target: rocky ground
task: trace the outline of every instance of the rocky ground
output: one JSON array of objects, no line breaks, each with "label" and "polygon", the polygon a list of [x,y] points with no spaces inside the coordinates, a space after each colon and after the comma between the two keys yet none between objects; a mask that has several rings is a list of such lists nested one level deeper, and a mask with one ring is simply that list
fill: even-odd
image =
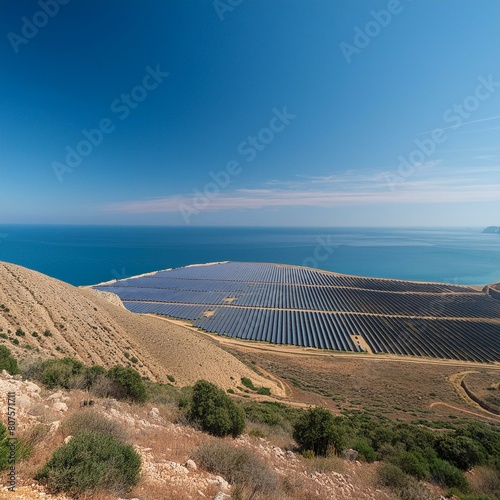
[{"label": "rocky ground", "polygon": [[[42,466],[56,447],[69,439],[61,433],[60,424],[66,416],[78,411],[88,411],[99,412],[121,425],[127,432],[130,441],[141,456],[143,464],[141,480],[127,498],[136,498],[141,500],[174,499],[211,499],[222,500],[231,498],[231,486],[225,478],[205,471],[193,458],[193,453],[199,445],[213,438],[188,426],[172,423],[168,408],[145,405],[133,405],[111,399],[96,400],[92,408],[81,408],[82,403],[89,396],[82,391],[49,391],[30,381],[22,380],[20,376],[11,376],[4,371],[0,376],[0,391],[4,396],[9,392],[16,392],[17,422],[16,434],[20,435],[38,424],[42,424],[46,429],[46,437],[36,446],[32,457],[18,464],[17,490],[15,494],[7,491],[5,471],[0,481],[3,487],[0,491],[0,498],[51,499],[64,500],[65,496],[50,495],[48,491],[32,479],[37,469]],[[332,471],[322,473],[311,469],[306,460],[292,451],[280,448],[263,438],[257,438],[244,434],[235,440],[227,438],[234,446],[246,448],[258,454],[275,472],[284,477],[302,493],[296,498],[341,499],[390,499],[390,494],[366,484],[366,477],[372,474],[374,465],[362,464],[339,459],[340,472]],[[7,398],[2,396],[0,407],[3,416],[7,410]],[[103,496],[107,499],[120,498],[115,496]]]}]

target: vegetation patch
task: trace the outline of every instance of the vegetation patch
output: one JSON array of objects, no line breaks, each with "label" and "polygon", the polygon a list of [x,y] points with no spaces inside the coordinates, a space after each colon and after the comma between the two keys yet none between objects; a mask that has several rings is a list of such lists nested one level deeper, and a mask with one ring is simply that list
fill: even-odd
[{"label": "vegetation patch", "polygon": [[9,374],[14,375],[18,374],[19,370],[17,361],[12,355],[10,351],[6,346],[0,345],[0,370],[6,370]]},{"label": "vegetation patch", "polygon": [[113,436],[94,431],[83,431],[74,436],[69,442],[57,449],[47,463],[36,476],[36,479],[46,484],[53,493],[64,492],[77,496],[87,492],[95,492],[99,490],[108,490],[119,493],[125,492],[139,481],[141,459],[132,446],[122,443]]},{"label": "vegetation patch", "polygon": [[230,434],[235,438],[243,432],[245,425],[245,413],[224,391],[208,381],[200,380],[194,386],[192,399],[189,414],[189,419],[193,422],[199,424],[204,431],[217,436],[225,436]]},{"label": "vegetation patch", "polygon": [[[253,498],[257,495],[261,498],[275,498],[279,487],[277,474],[258,457],[247,449],[236,447],[227,442],[214,440],[203,445],[196,451],[195,458],[208,472],[220,475],[233,485],[233,498]],[[241,494],[245,492],[245,497]]]}]

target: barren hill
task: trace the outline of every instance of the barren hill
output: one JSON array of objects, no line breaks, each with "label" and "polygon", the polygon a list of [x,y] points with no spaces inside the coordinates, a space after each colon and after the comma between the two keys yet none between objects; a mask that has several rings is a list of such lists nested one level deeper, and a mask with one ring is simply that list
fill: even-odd
[{"label": "barren hill", "polygon": [[[153,380],[165,382],[171,374],[179,385],[193,384],[197,379],[204,378],[226,388],[237,386],[241,377],[249,377],[257,383],[271,388],[274,394],[281,394],[281,389],[272,381],[260,377],[239,361],[203,335],[156,318],[136,315],[102,297],[98,292],[90,289],[80,289],[37,272],[12,264],[0,261],[0,342],[6,345],[19,357],[35,356],[50,357],[70,356],[88,364],[98,364],[108,367],[118,364],[130,365]],[[131,362],[136,357],[137,363]]]}]

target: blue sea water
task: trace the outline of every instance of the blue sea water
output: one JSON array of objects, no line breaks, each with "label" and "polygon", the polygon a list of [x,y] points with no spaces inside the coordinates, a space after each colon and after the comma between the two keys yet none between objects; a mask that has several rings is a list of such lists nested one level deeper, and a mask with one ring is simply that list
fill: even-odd
[{"label": "blue sea water", "polygon": [[481,234],[481,228],[426,229],[350,228],[263,228],[165,227],[54,226],[2,225],[0,229],[0,260],[22,265],[75,285],[87,285],[163,269],[191,264],[226,260],[268,262],[308,266],[348,274],[425,281],[435,281],[462,284],[484,284],[500,281],[500,234]]}]

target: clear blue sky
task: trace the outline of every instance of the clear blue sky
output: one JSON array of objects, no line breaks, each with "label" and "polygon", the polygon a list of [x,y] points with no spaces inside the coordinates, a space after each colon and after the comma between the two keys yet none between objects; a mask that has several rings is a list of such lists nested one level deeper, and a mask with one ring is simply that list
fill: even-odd
[{"label": "clear blue sky", "polygon": [[490,0],[250,0],[184,1],[136,0],[0,0],[0,108],[0,223],[21,223],[354,226],[480,226],[500,223],[500,1]]}]

